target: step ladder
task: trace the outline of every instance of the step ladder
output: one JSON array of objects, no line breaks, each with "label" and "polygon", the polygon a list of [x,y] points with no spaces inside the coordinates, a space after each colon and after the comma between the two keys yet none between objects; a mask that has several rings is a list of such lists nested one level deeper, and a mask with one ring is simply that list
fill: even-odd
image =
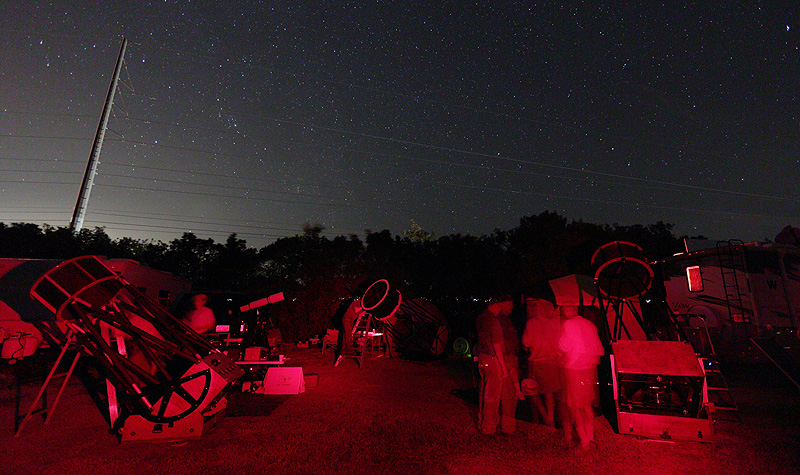
[{"label": "step ladder", "polygon": [[[14,426],[15,437],[19,437],[22,430],[30,419],[36,415],[42,415],[45,424],[49,424],[52,416],[75,369],[81,354],[80,350],[76,351],[69,368],[65,373],[56,373],[68,350],[75,350],[75,335],[68,329],[67,338],[58,356],[25,414],[21,414],[23,380],[18,379],[16,393]],[[55,399],[49,407],[48,405],[47,389],[50,383],[57,379],[63,379]]]},{"label": "step ladder", "polygon": [[749,304],[750,300],[745,291],[748,285],[748,281],[740,282],[741,279],[746,279],[747,271],[747,264],[745,256],[746,249],[744,243],[738,240],[717,241],[717,253],[723,289],[725,296],[729,322],[731,326],[734,341],[741,343],[747,340],[751,314],[753,310]]},{"label": "step ladder", "polygon": [[730,392],[727,382],[720,369],[720,363],[716,356],[712,355],[710,356],[700,357],[706,377],[708,401],[712,406],[715,413],[725,414],[738,421],[742,421],[737,405]]},{"label": "step ladder", "polygon": [[370,342],[371,337],[368,335],[372,330],[372,315],[368,312],[363,312],[358,317],[353,325],[351,343],[352,341],[352,353],[341,356],[347,358],[355,359],[360,369],[363,365],[363,361],[366,353],[367,346]]}]

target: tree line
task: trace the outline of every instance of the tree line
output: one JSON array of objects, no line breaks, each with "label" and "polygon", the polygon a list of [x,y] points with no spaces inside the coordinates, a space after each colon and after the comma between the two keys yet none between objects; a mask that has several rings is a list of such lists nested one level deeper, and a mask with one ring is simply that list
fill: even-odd
[{"label": "tree line", "polygon": [[65,259],[85,255],[132,259],[152,268],[173,273],[191,281],[195,290],[233,291],[256,294],[284,293],[286,300],[269,308],[287,339],[303,339],[322,333],[333,324],[331,319],[340,302],[378,279],[386,279],[407,298],[422,297],[439,306],[447,318],[455,335],[463,332],[488,299],[502,295],[524,294],[545,281],[574,273],[592,274],[591,257],[598,248],[611,241],[630,241],[642,247],[647,260],[657,260],[682,250],[682,241],[672,234],[673,225],[659,222],[649,225],[601,225],[566,219],[555,212],[547,212],[521,218],[518,226],[509,230],[497,230],[482,236],[455,234],[437,237],[414,224],[401,237],[387,231],[367,232],[363,242],[357,235],[324,237],[322,225],[306,224],[297,235],[280,239],[260,249],[250,247],[234,233],[222,244],[187,233],[169,242],[125,238],[111,239],[102,227],[82,230],[75,235],[69,228],[25,223],[0,224],[0,258]]}]

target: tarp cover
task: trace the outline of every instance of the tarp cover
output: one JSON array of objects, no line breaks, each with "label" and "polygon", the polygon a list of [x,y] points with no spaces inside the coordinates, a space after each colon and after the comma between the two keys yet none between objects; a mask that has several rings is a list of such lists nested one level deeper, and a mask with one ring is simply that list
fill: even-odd
[{"label": "tarp cover", "polygon": [[59,260],[0,259],[0,300],[16,313],[22,321],[33,323],[44,321],[55,321],[55,315],[43,305],[30,297],[31,288],[36,280],[48,271],[63,261]]},{"label": "tarp cover", "polygon": [[444,353],[448,340],[449,334],[446,320],[437,306],[422,298],[415,298],[403,301],[395,314],[384,322],[384,328],[388,334],[390,344],[398,351],[405,356],[411,357],[418,356],[438,356]]}]

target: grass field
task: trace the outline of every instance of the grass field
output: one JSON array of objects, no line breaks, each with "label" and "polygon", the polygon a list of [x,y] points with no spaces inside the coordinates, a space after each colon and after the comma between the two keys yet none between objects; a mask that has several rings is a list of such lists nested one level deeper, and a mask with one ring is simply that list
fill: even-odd
[{"label": "grass field", "polygon": [[[71,381],[48,426],[38,417],[32,419],[17,438],[13,435],[14,391],[7,387],[0,395],[0,443],[3,447],[0,474],[85,474],[89,475],[166,474],[452,474],[456,475],[549,473],[560,474],[797,474],[800,470],[800,393],[766,365],[733,367],[728,376],[742,421],[718,420],[715,424],[715,436],[711,444],[688,441],[655,441],[614,433],[605,417],[596,418],[597,445],[586,451],[565,442],[559,430],[520,420],[516,435],[481,436],[476,429],[477,406],[472,389],[471,363],[461,358],[425,363],[370,356],[360,370],[352,359],[333,368],[331,352],[321,357],[318,349],[287,349],[288,365],[302,367],[305,374],[318,374],[318,383],[301,394],[289,396],[271,396],[236,393],[229,396],[228,415],[198,439],[169,443],[119,443],[81,384]],[[39,387],[33,384],[23,386],[25,401],[30,401]]]}]

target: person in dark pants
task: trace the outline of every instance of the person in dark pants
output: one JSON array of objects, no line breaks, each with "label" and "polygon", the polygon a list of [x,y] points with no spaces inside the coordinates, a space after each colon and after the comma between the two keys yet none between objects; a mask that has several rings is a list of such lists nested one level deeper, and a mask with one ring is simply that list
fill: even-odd
[{"label": "person in dark pants", "polygon": [[513,307],[512,301],[502,301],[490,305],[477,317],[476,324],[478,336],[478,344],[476,350],[481,378],[479,409],[479,428],[483,434],[494,435],[499,427],[501,432],[507,434],[513,433],[516,428],[515,414],[518,401],[524,398],[521,393],[519,384],[517,351],[519,347],[519,335],[510,318]]},{"label": "person in dark pants", "polygon": [[334,321],[341,322],[338,326],[339,332],[337,347],[335,353],[335,361],[334,366],[337,366],[344,358],[353,354],[353,328],[359,316],[365,313],[361,305],[360,299],[356,297],[352,297],[343,301],[334,317]]}]

